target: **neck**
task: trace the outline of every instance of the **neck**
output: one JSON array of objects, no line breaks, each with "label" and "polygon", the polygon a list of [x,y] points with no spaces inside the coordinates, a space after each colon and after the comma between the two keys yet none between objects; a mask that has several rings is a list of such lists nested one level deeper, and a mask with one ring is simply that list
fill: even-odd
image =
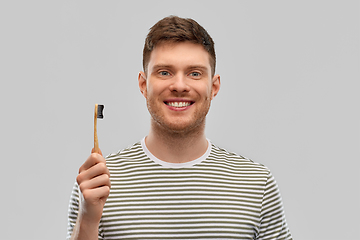
[{"label": "neck", "polygon": [[207,150],[208,144],[205,134],[205,124],[195,129],[190,132],[181,132],[167,131],[158,127],[156,123],[152,123],[150,131],[148,135],[145,140],[146,145],[150,152],[159,159],[163,161],[174,163],[182,163],[194,160],[202,156]]}]

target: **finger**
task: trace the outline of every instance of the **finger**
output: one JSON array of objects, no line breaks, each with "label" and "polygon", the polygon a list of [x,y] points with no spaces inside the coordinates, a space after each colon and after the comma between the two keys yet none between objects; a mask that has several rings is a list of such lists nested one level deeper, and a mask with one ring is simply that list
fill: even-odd
[{"label": "finger", "polygon": [[106,199],[109,195],[110,191],[110,187],[108,186],[104,186],[100,187],[92,189],[88,189],[86,190],[82,193],[85,200],[85,201],[92,202],[96,203],[99,199],[103,199],[106,200]]},{"label": "finger", "polygon": [[97,163],[97,164],[92,166],[91,168],[81,171],[77,177],[77,182],[80,184],[85,181],[87,181],[91,179],[104,174],[110,177],[110,173],[106,165],[107,164],[100,162],[102,163]]},{"label": "finger", "polygon": [[103,156],[97,153],[92,153],[84,163],[79,169],[79,173],[90,168],[95,165],[99,163],[105,163],[106,165],[106,161]]},{"label": "finger", "polygon": [[108,175],[107,174],[103,174],[99,176],[98,176],[87,181],[82,182],[79,186],[81,192],[85,192],[87,190],[93,189],[100,188],[104,186],[111,187],[110,179]]}]

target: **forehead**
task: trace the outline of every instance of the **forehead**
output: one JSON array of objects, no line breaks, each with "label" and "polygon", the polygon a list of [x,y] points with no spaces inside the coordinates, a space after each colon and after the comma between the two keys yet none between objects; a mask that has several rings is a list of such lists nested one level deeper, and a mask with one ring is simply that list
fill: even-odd
[{"label": "forehead", "polygon": [[185,67],[189,65],[201,65],[206,68],[210,69],[210,54],[206,51],[202,45],[189,42],[182,42],[178,43],[162,43],[156,46],[151,53],[148,65],[148,69],[151,71],[154,66],[163,65],[167,65],[180,68]]}]

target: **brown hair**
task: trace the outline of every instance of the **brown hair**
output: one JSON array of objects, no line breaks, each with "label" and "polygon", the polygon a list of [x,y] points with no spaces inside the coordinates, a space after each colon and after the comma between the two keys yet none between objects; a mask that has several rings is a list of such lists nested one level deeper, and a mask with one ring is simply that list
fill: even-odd
[{"label": "brown hair", "polygon": [[215,52],[214,43],[211,37],[205,29],[194,20],[189,18],[182,18],[175,16],[170,16],[164,18],[156,23],[150,30],[145,40],[145,43],[143,51],[143,68],[146,74],[147,70],[147,66],[150,59],[150,55],[153,50],[159,43],[166,42],[190,42],[202,45],[207,52],[208,52],[210,56],[211,74],[213,76],[215,72],[216,61],[216,57]]}]

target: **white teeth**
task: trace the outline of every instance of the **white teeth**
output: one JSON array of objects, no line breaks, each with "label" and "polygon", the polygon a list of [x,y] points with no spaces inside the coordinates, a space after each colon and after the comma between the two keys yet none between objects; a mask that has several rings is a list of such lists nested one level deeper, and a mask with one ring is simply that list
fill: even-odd
[{"label": "white teeth", "polygon": [[185,107],[191,105],[191,103],[189,102],[168,102],[167,104],[170,106],[175,107],[180,107],[178,108]]}]

